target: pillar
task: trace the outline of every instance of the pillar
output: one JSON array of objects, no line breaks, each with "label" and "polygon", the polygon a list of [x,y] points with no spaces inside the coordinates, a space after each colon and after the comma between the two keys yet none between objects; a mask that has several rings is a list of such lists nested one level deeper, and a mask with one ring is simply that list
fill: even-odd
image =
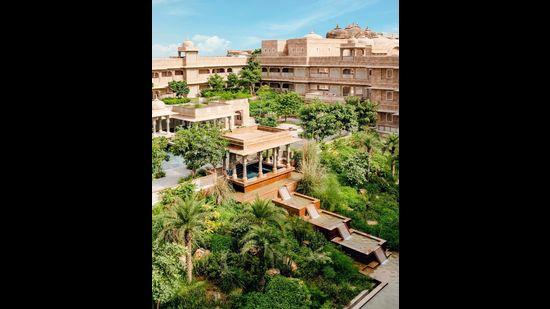
[{"label": "pillar", "polygon": [[259,178],[263,176],[263,168],[262,164],[263,158],[263,152],[261,151],[258,153],[259,157],[259,163],[258,167],[259,171],[258,176]]},{"label": "pillar", "polygon": [[152,122],[153,126],[153,133],[156,133],[156,118],[153,118]]},{"label": "pillar", "polygon": [[277,172],[277,148],[273,148],[273,172]]},{"label": "pillar", "polygon": [[170,119],[168,115],[166,119],[167,129],[167,133],[171,132],[170,131]]},{"label": "pillar", "polygon": [[286,145],[286,157],[287,163],[286,167],[289,168],[291,167],[290,160],[290,144],[288,145]]},{"label": "pillar", "polygon": [[[230,154],[230,160],[232,171],[232,177],[235,181],[237,179],[236,162],[236,154]],[[232,157],[232,161],[231,159]]]},{"label": "pillar", "polygon": [[162,132],[162,117],[159,117],[159,133]]},{"label": "pillar", "polygon": [[242,176],[243,182],[245,182],[247,181],[247,164],[248,162],[246,154],[244,157],[243,155],[243,178]]},{"label": "pillar", "polygon": [[233,116],[229,116],[228,118],[229,124],[229,130],[232,130],[233,128]]}]

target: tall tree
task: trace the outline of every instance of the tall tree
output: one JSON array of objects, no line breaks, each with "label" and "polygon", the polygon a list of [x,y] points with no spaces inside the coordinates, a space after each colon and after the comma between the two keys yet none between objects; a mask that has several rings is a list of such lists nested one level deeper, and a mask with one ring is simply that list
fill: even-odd
[{"label": "tall tree", "polygon": [[278,98],[277,110],[276,110],[278,114],[284,116],[286,121],[288,116],[297,114],[303,105],[303,101],[302,97],[295,92],[288,92],[281,94]]},{"label": "tall tree", "polygon": [[391,166],[392,176],[395,177],[395,168],[399,153],[399,135],[393,134],[392,132],[384,141],[383,147],[382,149],[384,153],[389,151]]},{"label": "tall tree", "polygon": [[211,214],[210,209],[211,206],[207,200],[193,192],[192,194],[184,198],[177,197],[172,205],[169,205],[166,209],[161,236],[168,240],[171,240],[180,243],[184,242],[186,249],[186,260],[187,280],[189,284],[192,281],[193,269],[192,257],[193,243],[202,236],[202,232],[206,227],[206,223]]},{"label": "tall tree", "polygon": [[238,91],[240,88],[238,76],[235,73],[231,72],[232,73],[229,73],[227,77],[227,81],[226,86],[228,90],[233,91]]},{"label": "tall tree", "polygon": [[185,96],[189,93],[190,90],[186,82],[187,81],[170,81],[168,84],[170,90],[174,92],[178,98],[182,98],[180,97]]},{"label": "tall tree", "polygon": [[196,170],[207,164],[211,164],[214,168],[221,163],[225,154],[225,149],[227,142],[223,137],[219,126],[208,124],[210,123],[200,124],[195,123],[189,128],[185,130],[178,130],[173,141],[172,152],[176,155],[182,155],[188,167],[192,171],[195,176]]},{"label": "tall tree", "polygon": [[327,104],[325,104],[318,102],[314,102],[304,106],[300,112],[300,121],[306,137],[315,139],[316,141],[320,141],[327,137],[331,136],[337,133],[340,128],[336,127],[336,119],[335,115],[331,114]]},{"label": "tall tree", "polygon": [[357,117],[359,127],[363,127],[368,126],[372,127],[376,126],[376,124],[378,117],[377,112],[377,108],[378,104],[369,100],[370,99],[364,100],[355,96],[347,96],[346,99],[346,104],[354,106]]},{"label": "tall tree", "polygon": [[215,91],[223,91],[225,86],[225,83],[223,77],[219,75],[216,72],[216,74],[209,76],[207,81],[210,88]]},{"label": "tall tree", "polygon": [[276,261],[282,260],[282,256],[280,244],[282,239],[279,232],[270,225],[253,225],[247,233],[242,237],[241,242],[242,246],[241,251],[242,254],[250,253],[260,257],[263,265],[273,267]]},{"label": "tall tree", "polygon": [[249,89],[251,95],[255,94],[254,93],[254,87],[256,83],[260,82],[261,78],[261,70],[260,65],[258,61],[254,55],[247,61],[247,66],[242,69],[239,73],[240,79],[240,84],[245,88]]}]

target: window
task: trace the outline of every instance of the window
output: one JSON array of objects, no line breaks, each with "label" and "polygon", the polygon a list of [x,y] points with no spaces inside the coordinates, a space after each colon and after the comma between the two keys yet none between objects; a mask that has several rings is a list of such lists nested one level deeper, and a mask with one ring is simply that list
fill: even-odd
[{"label": "window", "polygon": [[210,72],[210,70],[208,69],[199,69],[199,74],[209,74]]},{"label": "window", "polygon": [[282,71],[284,73],[294,73],[294,68],[283,68]]},{"label": "window", "polygon": [[152,78],[158,78],[159,76],[159,74],[155,72],[156,73],[152,73]]},{"label": "window", "polygon": [[317,88],[318,90],[327,91],[329,90],[329,85],[318,85]]},{"label": "window", "polygon": [[262,68],[262,72],[268,72],[267,68]]},{"label": "window", "polygon": [[280,72],[280,68],[270,68],[269,72]]},{"label": "window", "polygon": [[213,68],[212,73],[225,73],[225,69],[224,68],[220,68],[218,69],[214,69]]},{"label": "window", "polygon": [[183,75],[183,71],[179,70],[177,70],[176,72],[175,70],[175,75]]},{"label": "window", "polygon": [[392,114],[390,113],[386,113],[386,122],[393,122]]},{"label": "window", "polygon": [[318,74],[327,74],[329,73],[329,69],[327,68],[318,68]]},{"label": "window", "polygon": [[386,91],[386,100],[391,101],[393,100],[393,91]]},{"label": "window", "polygon": [[162,72],[162,77],[168,77],[172,76],[172,75],[171,71],[164,71],[166,72]]},{"label": "window", "polygon": [[343,72],[341,72],[345,75],[352,75],[353,73],[353,69],[343,69]]},{"label": "window", "polygon": [[390,79],[393,77],[393,69],[387,69],[386,72],[386,76],[389,80]]},{"label": "window", "polygon": [[228,68],[227,71],[229,73],[233,72],[232,68]]},{"label": "window", "polygon": [[368,71],[368,75],[371,76],[372,74],[372,69],[369,69]]}]

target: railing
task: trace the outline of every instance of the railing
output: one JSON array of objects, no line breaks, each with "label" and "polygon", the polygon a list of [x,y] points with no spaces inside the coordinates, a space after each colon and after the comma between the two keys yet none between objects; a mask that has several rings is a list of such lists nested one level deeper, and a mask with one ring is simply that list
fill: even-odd
[{"label": "railing", "polygon": [[383,111],[393,111],[398,112],[399,110],[399,105],[397,104],[379,104],[377,108],[378,110]]},{"label": "railing", "polygon": [[377,129],[379,132],[390,133],[394,133],[399,134],[399,128],[397,127],[387,126],[383,125],[379,125],[378,124]]}]

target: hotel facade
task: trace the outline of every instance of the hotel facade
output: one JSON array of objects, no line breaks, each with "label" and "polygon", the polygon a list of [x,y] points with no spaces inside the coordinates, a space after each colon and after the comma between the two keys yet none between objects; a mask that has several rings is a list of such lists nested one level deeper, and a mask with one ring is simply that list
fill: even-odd
[{"label": "hotel facade", "polygon": [[[344,28],[337,26],[326,34],[325,39],[316,33],[310,33],[301,38],[282,40],[262,40],[261,54],[257,57],[262,67],[262,84],[281,91],[294,91],[304,96],[306,100],[318,99],[329,102],[343,102],[347,96],[358,96],[378,102],[378,131],[399,133],[399,40],[397,36],[374,32],[368,29],[362,29],[354,23]],[[178,57],[159,59],[153,59],[152,81],[153,85],[153,97],[161,98],[175,96],[168,88],[168,82],[175,80],[183,80],[188,83],[190,90],[188,97],[197,97],[201,90],[208,88],[207,82],[209,75],[218,74],[225,78],[231,72],[237,74],[245,65],[252,51],[228,51],[227,56],[213,57],[201,57],[198,50],[191,41],[186,41],[178,49]]]}]

